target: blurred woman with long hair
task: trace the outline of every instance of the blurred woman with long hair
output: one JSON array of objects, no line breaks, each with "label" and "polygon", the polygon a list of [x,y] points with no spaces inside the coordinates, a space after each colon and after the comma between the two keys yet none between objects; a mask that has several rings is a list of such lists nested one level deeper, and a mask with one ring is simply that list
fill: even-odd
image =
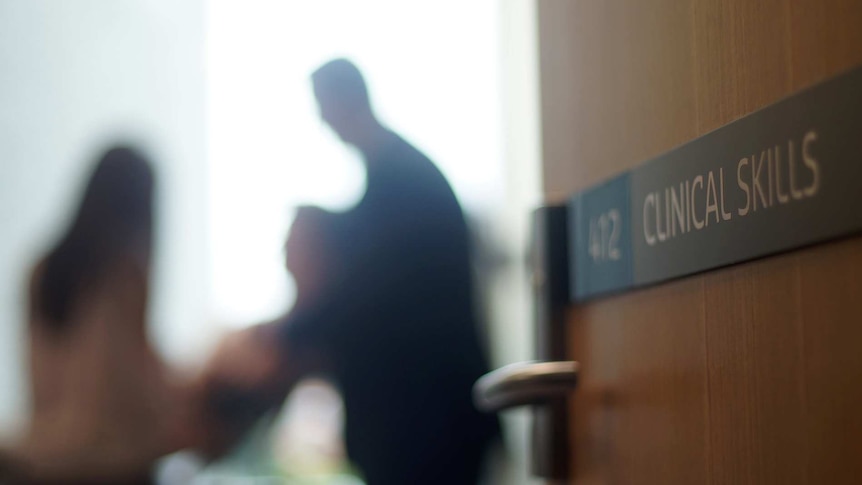
[{"label": "blurred woman with long hair", "polygon": [[33,269],[29,289],[30,378],[32,393],[32,421],[18,455],[22,475],[35,482],[135,483],[146,480],[153,462],[169,449],[176,423],[177,396],[147,338],[146,324],[153,235],[154,175],[149,161],[135,149],[115,146],[104,153],[93,170],[71,223],[57,243]]}]

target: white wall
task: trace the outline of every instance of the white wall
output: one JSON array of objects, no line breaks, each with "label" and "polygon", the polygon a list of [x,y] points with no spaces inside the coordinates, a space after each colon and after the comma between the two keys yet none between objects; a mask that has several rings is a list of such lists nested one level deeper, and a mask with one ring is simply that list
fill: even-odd
[{"label": "white wall", "polygon": [[202,341],[207,284],[206,261],[206,192],[204,165],[203,38],[203,3],[198,0],[0,0],[0,249],[0,437],[19,425],[26,412],[26,384],[24,372],[23,282],[29,267],[56,235],[77,200],[83,174],[105,142],[119,135],[143,142],[159,163],[161,214],[152,333],[158,348],[173,362],[191,361],[207,343]]},{"label": "white wall", "polygon": [[[529,269],[526,265],[532,210],[541,204],[541,163],[537,19],[536,14],[536,0],[505,0],[500,3],[501,53],[501,105],[503,110],[504,167],[505,195],[503,202],[495,213],[497,236],[509,258],[490,288],[492,325],[490,329],[494,364],[498,366],[514,362],[535,359],[535,328],[533,322],[533,300]],[[529,462],[531,455],[531,411],[527,408],[519,408],[502,413],[509,450],[509,467],[491,483],[503,483],[515,485],[540,484],[545,482],[529,475]]]}]

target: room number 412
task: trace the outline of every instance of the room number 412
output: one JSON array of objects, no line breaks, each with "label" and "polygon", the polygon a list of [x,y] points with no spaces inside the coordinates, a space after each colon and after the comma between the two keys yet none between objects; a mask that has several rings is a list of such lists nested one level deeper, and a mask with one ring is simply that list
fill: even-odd
[{"label": "room number 412", "polygon": [[615,261],[621,259],[621,252],[618,245],[621,231],[621,219],[620,212],[616,209],[612,209],[608,211],[590,219],[589,232],[589,255],[595,263],[599,263],[609,261]]}]

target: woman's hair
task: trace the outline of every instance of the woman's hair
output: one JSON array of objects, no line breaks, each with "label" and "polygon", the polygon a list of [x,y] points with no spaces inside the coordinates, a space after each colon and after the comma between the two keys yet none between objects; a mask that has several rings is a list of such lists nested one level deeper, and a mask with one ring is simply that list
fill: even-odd
[{"label": "woman's hair", "polygon": [[69,313],[77,297],[100,278],[121,256],[132,251],[150,251],[152,235],[154,175],[150,163],[142,154],[130,147],[116,146],[107,150],[97,163],[90,177],[70,226],[44,260],[36,291],[36,301],[47,325],[59,330],[67,325]]},{"label": "woman's hair", "polygon": [[[329,279],[332,275],[332,265],[338,239],[336,222],[337,218],[336,214],[315,206],[299,206],[293,221],[285,247],[287,254],[287,266],[300,286],[306,278],[310,277],[316,280]],[[316,274],[307,274],[312,271]]]}]

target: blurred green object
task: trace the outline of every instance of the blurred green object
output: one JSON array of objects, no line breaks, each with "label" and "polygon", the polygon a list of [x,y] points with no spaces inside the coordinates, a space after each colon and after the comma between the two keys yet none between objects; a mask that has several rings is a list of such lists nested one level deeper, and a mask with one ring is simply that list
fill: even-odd
[{"label": "blurred green object", "polygon": [[365,485],[363,481],[346,461],[324,469],[309,470],[290,470],[273,455],[273,436],[278,428],[277,423],[280,413],[271,413],[258,421],[245,438],[227,456],[205,468],[194,481],[193,484],[240,483],[298,485]]}]

